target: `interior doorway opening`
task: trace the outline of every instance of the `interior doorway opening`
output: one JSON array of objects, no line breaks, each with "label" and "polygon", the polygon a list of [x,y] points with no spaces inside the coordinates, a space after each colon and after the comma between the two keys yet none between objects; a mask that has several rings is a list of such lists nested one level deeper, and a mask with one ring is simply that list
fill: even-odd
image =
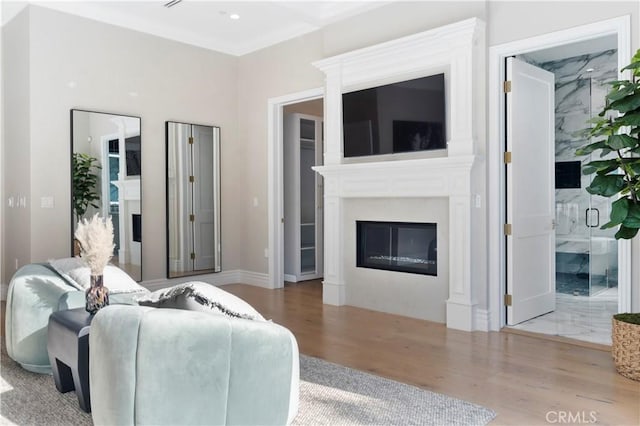
[{"label": "interior doorway opening", "polygon": [[[626,288],[619,290],[619,269],[631,266],[622,264],[619,253],[624,244],[614,240],[615,229],[601,230],[600,226],[608,221],[612,199],[591,195],[585,189],[593,179],[593,175],[582,175],[581,168],[592,158],[576,156],[575,150],[590,142],[579,132],[589,126],[588,121],[602,110],[609,87],[607,82],[618,79],[619,62],[617,34],[611,34],[591,39],[514,55],[515,59],[552,74],[555,79],[553,114],[554,119],[553,164],[548,165],[555,183],[549,196],[553,197],[555,208],[553,216],[551,239],[555,240],[553,257],[548,269],[554,271],[551,284],[554,291],[554,303],[552,307],[539,312],[521,316],[515,322],[509,314],[506,325],[520,330],[565,337],[606,345],[611,344],[611,316],[619,311],[621,296],[620,291],[630,291]],[[508,240],[514,236],[507,236],[506,268],[523,266],[513,261],[520,255]],[[506,191],[506,215],[509,220],[513,201],[508,198],[525,188],[511,188]],[[516,274],[511,282],[507,282],[507,294],[519,287]],[[507,129],[519,122],[507,118]],[[511,175],[507,170],[506,181],[508,188]],[[507,314],[516,307],[508,305]],[[507,281],[513,277],[508,273]]]},{"label": "interior doorway opening", "polygon": [[322,98],[289,104],[283,107],[283,170],[284,246],[284,283],[295,283],[323,278],[323,238],[323,202],[324,194],[322,177],[311,168],[323,165],[324,139],[323,123],[324,103]]},{"label": "interior doorway opening", "polygon": [[268,259],[269,288],[284,288],[285,280],[284,262],[285,256],[284,249],[285,245],[284,178],[284,123],[285,109],[290,105],[300,104],[310,101],[320,100],[323,104],[324,88],[320,87],[268,99],[268,183],[268,236],[269,246],[266,255]]}]

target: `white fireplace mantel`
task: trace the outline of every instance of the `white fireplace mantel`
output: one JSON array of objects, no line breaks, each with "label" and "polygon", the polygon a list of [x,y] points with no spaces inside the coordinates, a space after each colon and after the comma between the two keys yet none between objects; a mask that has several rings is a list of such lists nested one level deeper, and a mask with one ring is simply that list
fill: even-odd
[{"label": "white fireplace mantel", "polygon": [[[484,86],[485,26],[481,20],[474,18],[464,21],[322,60],[313,64],[326,73],[325,96],[325,145],[324,166],[313,168],[324,177],[324,263],[323,302],[339,306],[346,303],[344,263],[344,200],[350,198],[392,198],[443,197],[449,199],[449,296],[446,302],[446,322],[448,327],[465,330],[487,329],[476,320],[482,313],[476,312],[475,288],[485,288],[486,277],[471,268],[480,263],[471,261],[471,247],[475,237],[474,222],[481,205],[481,197],[484,193]],[[406,155],[392,157],[386,161],[357,162],[344,162],[342,145],[342,93],[349,91],[433,74],[445,72],[448,136],[445,157],[407,159]]]}]

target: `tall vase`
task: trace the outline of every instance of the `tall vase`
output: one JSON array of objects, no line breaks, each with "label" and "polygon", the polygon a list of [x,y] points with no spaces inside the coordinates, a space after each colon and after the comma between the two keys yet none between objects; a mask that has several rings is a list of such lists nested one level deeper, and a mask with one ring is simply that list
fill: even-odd
[{"label": "tall vase", "polygon": [[86,297],[86,311],[93,315],[99,310],[109,304],[109,289],[103,285],[103,275],[95,275],[91,274],[91,285],[86,291],[85,295]]}]

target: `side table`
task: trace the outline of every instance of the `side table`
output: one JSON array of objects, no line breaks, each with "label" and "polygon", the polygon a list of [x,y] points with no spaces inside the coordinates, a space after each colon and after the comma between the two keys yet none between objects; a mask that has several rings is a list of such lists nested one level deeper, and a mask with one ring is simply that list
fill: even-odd
[{"label": "side table", "polygon": [[55,383],[57,390],[64,393],[75,389],[78,399],[80,408],[86,412],[91,412],[89,381],[89,337],[90,325],[93,318],[83,307],[78,309],[64,310],[55,312],[50,315],[48,325],[48,334],[47,349]]}]

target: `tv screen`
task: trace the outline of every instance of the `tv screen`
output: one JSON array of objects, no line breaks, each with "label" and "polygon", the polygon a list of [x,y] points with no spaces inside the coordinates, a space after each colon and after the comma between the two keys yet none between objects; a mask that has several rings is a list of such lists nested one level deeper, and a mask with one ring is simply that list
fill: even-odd
[{"label": "tv screen", "polygon": [[444,73],[352,92],[344,93],[342,97],[343,115],[343,127],[344,157],[351,157],[442,149],[446,149],[446,114]]},{"label": "tv screen", "polygon": [[577,188],[581,188],[581,161],[566,161],[564,162],[555,162],[555,189]]},{"label": "tv screen", "polygon": [[[141,139],[139,135],[131,137],[125,139],[126,176],[141,176]],[[119,139],[114,139],[109,141],[109,153],[119,153]]]},{"label": "tv screen", "polygon": [[137,176],[141,175],[141,140],[140,136],[125,138],[126,162],[127,176]]}]

